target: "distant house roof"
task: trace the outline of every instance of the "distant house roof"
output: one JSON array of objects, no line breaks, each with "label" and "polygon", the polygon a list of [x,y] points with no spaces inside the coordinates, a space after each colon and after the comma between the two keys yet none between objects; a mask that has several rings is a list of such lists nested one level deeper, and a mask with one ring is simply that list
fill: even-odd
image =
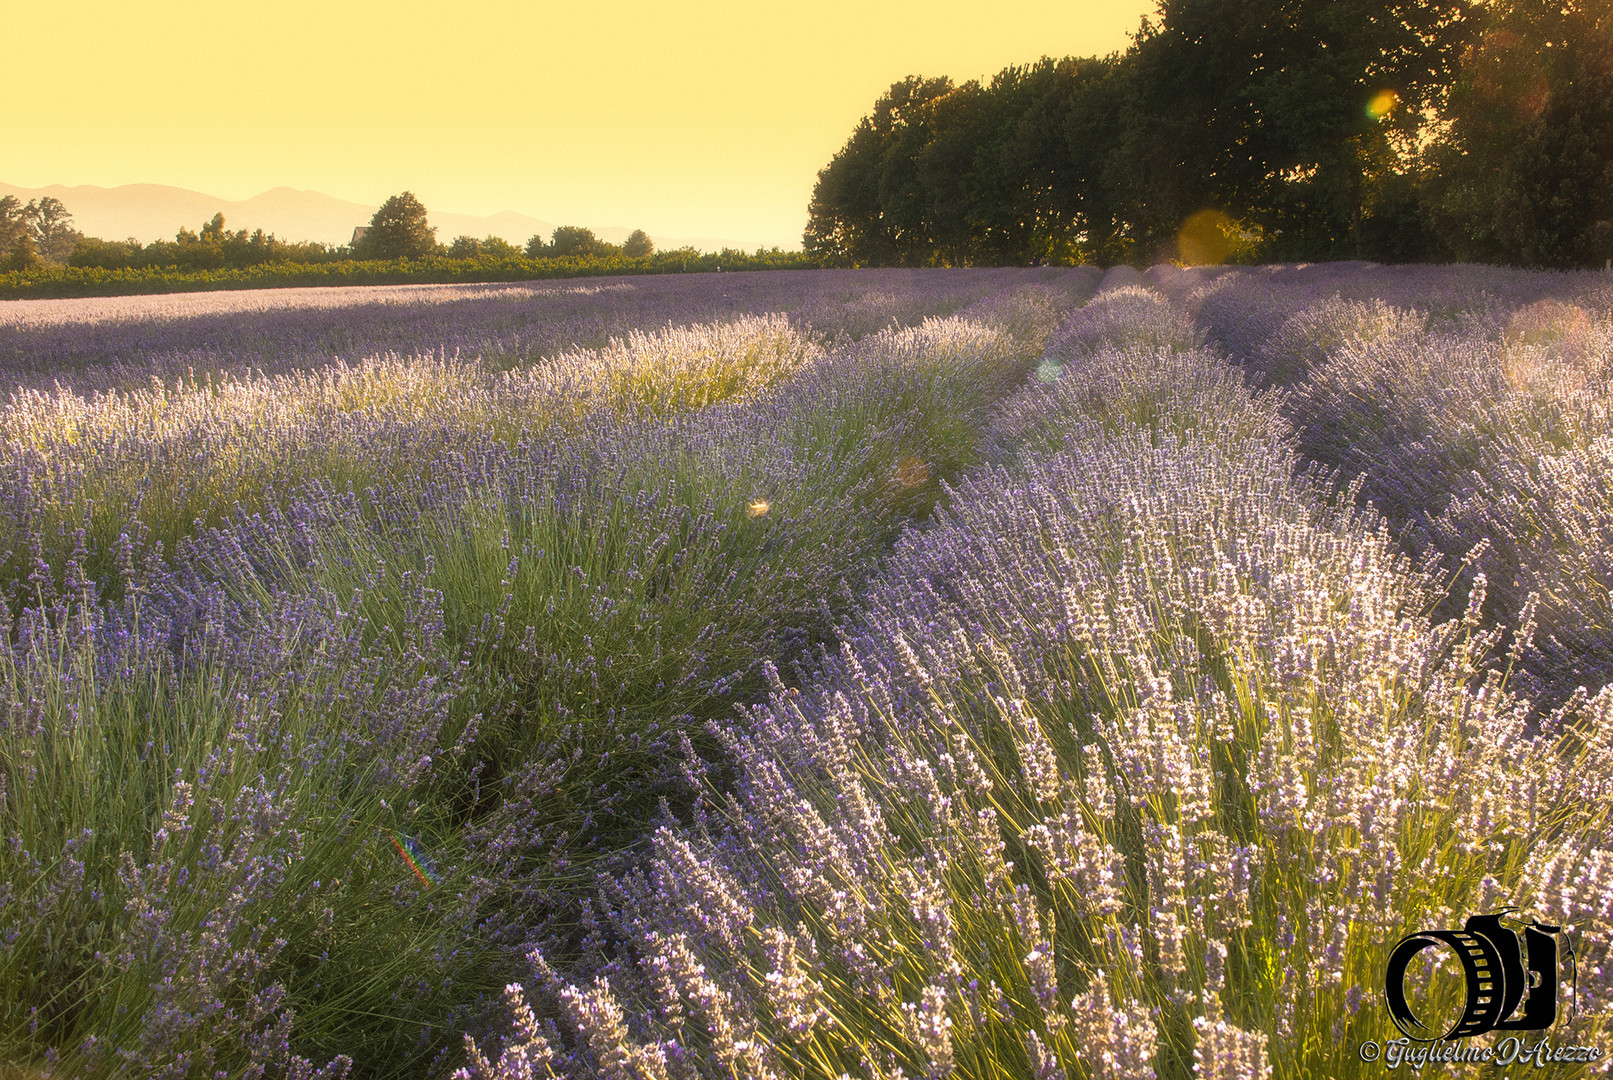
[{"label": "distant house roof", "polygon": [[358,226],[354,228],[352,239],[349,246],[357,245],[362,240],[369,230],[370,226]]}]

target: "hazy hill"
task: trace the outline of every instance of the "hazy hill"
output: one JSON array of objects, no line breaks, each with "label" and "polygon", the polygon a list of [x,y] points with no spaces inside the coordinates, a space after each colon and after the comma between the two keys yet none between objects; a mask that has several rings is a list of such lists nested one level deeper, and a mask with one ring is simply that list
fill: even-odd
[{"label": "hazy hill", "polygon": [[[377,207],[346,201],[316,191],[277,187],[246,200],[234,201],[178,187],[139,183],[115,187],[54,185],[32,190],[0,182],[0,196],[13,195],[25,202],[48,195],[59,199],[73,216],[76,227],[87,235],[116,240],[132,237],[144,243],[173,237],[181,226],[195,230],[221,211],[230,230],[260,228],[285,240],[347,244],[355,226],[367,224]],[[480,238],[493,234],[520,245],[536,233],[548,238],[558,223],[509,211],[483,216],[431,211],[429,217],[440,241],[447,242],[462,234]],[[720,237],[667,237],[651,235],[659,250],[691,246],[712,252],[729,246],[753,251],[759,243]],[[632,230],[623,226],[591,227],[601,239],[620,244]]]}]

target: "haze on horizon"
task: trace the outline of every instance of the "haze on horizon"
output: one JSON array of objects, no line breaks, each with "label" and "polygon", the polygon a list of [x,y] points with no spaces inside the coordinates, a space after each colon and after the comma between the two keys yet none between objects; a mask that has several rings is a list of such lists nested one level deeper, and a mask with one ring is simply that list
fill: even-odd
[{"label": "haze on horizon", "polygon": [[764,7],[714,0],[679,5],[630,0],[591,6],[497,2],[439,5],[407,0],[296,0],[250,7],[167,0],[122,5],[65,0],[8,12],[12,40],[28,45],[8,52],[7,108],[0,111],[0,181],[20,186],[166,184],[240,201],[282,185],[371,205],[407,188],[433,209],[481,216],[508,210],[556,222],[645,228],[650,234],[727,236],[798,249],[815,178],[890,84],[912,74],[979,80],[1043,56],[1102,55],[1124,49],[1153,2],[1013,0],[990,9],[956,0],[870,4],[835,0]]}]

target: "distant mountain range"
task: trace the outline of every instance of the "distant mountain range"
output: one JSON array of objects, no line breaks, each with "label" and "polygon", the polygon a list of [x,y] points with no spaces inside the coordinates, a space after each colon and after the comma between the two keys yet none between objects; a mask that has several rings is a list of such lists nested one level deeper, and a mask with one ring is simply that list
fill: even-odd
[{"label": "distant mountain range", "polygon": [[[87,235],[115,241],[133,237],[143,243],[172,238],[182,226],[194,231],[222,211],[229,229],[261,229],[286,241],[321,241],[333,244],[348,244],[356,226],[367,225],[378,207],[345,201],[316,191],[277,187],[246,200],[235,201],[169,185],[137,184],[114,187],[54,185],[34,190],[0,183],[0,196],[12,195],[25,202],[49,195],[61,201],[73,217],[75,227]],[[509,211],[482,216],[428,210],[430,224],[436,227],[438,240],[445,243],[462,234],[481,238],[492,235],[522,246],[533,234],[549,238],[557,224],[586,224],[573,222],[556,223]],[[752,251],[761,244],[720,237],[664,237],[651,234],[659,251],[691,246],[707,252],[732,247]],[[632,229],[619,226],[592,227],[597,237],[616,244],[624,241]]]}]

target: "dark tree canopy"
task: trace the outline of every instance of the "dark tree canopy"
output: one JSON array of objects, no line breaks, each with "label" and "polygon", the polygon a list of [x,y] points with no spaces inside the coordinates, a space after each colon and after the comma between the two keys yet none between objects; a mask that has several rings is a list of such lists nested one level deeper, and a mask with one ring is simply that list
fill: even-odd
[{"label": "dark tree canopy", "polygon": [[32,237],[29,233],[23,232],[11,245],[9,250],[0,262],[0,268],[7,271],[22,272],[36,269],[41,266],[42,262]]},{"label": "dark tree canopy", "polygon": [[427,210],[411,192],[406,191],[388,199],[373,216],[368,230],[357,246],[361,257],[382,259],[421,258],[436,252],[435,229],[427,224]]},{"label": "dark tree canopy", "polygon": [[1604,0],[1495,0],[1484,33],[1469,48],[1449,99],[1450,136],[1434,153],[1429,187],[1431,212],[1455,257],[1550,266],[1599,265],[1613,255],[1613,5]]},{"label": "dark tree canopy", "polygon": [[873,115],[861,121],[846,145],[819,174],[809,210],[809,221],[804,238],[805,251],[832,265],[912,265],[930,262],[930,244],[924,224],[924,194],[918,188],[913,157],[927,137],[926,105],[953,90],[950,80],[911,77],[895,85],[876,103]]},{"label": "dark tree canopy", "polygon": [[553,231],[551,243],[543,254],[555,257],[581,257],[602,255],[607,253],[608,245],[598,239],[591,230],[580,226],[559,226]]},{"label": "dark tree canopy", "polygon": [[1465,0],[1164,0],[1158,24],[1146,24],[1126,60],[1131,75],[1120,160],[1145,198],[1132,214],[1145,247],[1168,245],[1180,222],[1198,209],[1217,208],[1262,231],[1270,257],[1364,255],[1362,229],[1393,174],[1413,168],[1396,150],[1416,143],[1425,108],[1438,103],[1440,89],[1448,84],[1471,24],[1472,5]]},{"label": "dark tree canopy", "polygon": [[1499,259],[1549,265],[1601,265],[1613,236],[1613,3],[1603,0],[1164,0],[1124,54],[1101,58],[1051,60],[1004,70],[988,83],[910,77],[890,87],[817,177],[803,241],[807,251],[829,265],[963,265],[1135,261],[1203,257],[1212,250],[1257,259]]}]

